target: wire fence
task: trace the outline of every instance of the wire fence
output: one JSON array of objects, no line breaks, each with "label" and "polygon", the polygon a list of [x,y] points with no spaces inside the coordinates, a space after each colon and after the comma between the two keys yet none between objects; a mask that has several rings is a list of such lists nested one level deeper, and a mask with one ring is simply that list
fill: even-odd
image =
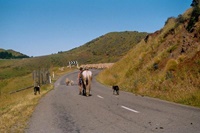
[{"label": "wire fence", "polygon": [[45,68],[43,68],[39,70],[34,70],[32,74],[33,75],[34,85],[35,86],[40,86],[44,84],[48,84],[51,83],[51,78],[49,70]]},{"label": "wire fence", "polygon": [[28,89],[32,88],[36,86],[40,86],[46,84],[50,84],[51,82],[51,78],[49,70],[46,68],[41,68],[43,69],[35,70],[33,71],[32,74],[34,85],[30,86],[20,89],[12,91],[9,93],[11,94],[22,91]]}]

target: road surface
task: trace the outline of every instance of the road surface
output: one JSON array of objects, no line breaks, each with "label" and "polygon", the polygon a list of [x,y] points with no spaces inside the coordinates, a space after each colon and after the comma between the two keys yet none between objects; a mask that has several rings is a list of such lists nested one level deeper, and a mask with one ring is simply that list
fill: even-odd
[{"label": "road surface", "polygon": [[[75,86],[65,86],[65,79],[67,78],[72,79],[76,84],[78,71],[76,71],[66,75],[62,77],[56,81],[54,89],[41,99],[33,114],[25,131],[27,133],[200,133],[200,109],[168,102],[152,98],[139,96],[126,92],[120,91],[120,95],[113,95],[112,92],[111,87],[104,86],[99,83],[93,77],[92,86],[92,96],[88,97],[82,96],[78,94],[79,92],[77,84],[73,85]],[[96,70],[92,70],[94,77],[99,72]]]}]

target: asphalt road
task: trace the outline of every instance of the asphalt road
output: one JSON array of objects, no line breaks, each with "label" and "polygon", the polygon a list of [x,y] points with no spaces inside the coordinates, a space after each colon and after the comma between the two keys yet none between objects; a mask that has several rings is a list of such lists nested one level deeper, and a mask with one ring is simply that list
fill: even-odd
[{"label": "asphalt road", "polygon": [[[77,84],[73,86],[65,86],[65,78],[67,77],[73,80],[76,84],[78,71],[66,75],[60,78],[55,84],[55,88],[44,97],[40,101],[33,114],[29,122],[29,126],[27,128],[25,132],[28,133],[200,133],[200,109],[168,102],[152,98],[139,96],[129,93],[120,91],[120,95],[113,95],[112,92],[111,87],[107,87],[100,84],[93,77],[92,86],[92,96],[88,97],[78,95],[79,92]],[[93,75],[97,75],[98,71],[92,69]]]}]

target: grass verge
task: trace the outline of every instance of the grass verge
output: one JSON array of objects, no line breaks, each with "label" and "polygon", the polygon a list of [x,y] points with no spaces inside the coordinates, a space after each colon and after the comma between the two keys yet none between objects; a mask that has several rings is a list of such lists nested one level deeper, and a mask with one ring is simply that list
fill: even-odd
[{"label": "grass verge", "polygon": [[42,86],[40,95],[34,95],[33,90],[33,88],[32,88],[18,92],[13,94],[9,94],[9,92],[17,89],[25,87],[30,86],[33,81],[32,80],[31,74],[29,75],[14,78],[5,80],[1,82],[0,87],[0,115],[0,133],[10,133],[8,132],[15,133],[23,133],[26,127],[27,127],[27,123],[34,110],[35,107],[40,99],[51,90],[53,89],[53,84],[60,76],[74,70],[75,69],[64,69],[60,70],[60,68],[54,68],[51,70],[55,72],[55,77],[52,84]]}]

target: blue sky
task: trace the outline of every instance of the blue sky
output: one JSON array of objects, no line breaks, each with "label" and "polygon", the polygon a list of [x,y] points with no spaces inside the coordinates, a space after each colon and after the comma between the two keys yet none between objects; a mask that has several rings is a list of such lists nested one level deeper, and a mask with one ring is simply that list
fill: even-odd
[{"label": "blue sky", "polygon": [[191,7],[192,0],[0,0],[0,48],[16,50],[29,56],[37,56],[53,54],[59,51],[67,51],[73,48],[78,47],[92,40],[93,39],[110,32],[130,31],[149,32],[154,32],[162,28],[168,17],[176,17],[184,12]]}]

